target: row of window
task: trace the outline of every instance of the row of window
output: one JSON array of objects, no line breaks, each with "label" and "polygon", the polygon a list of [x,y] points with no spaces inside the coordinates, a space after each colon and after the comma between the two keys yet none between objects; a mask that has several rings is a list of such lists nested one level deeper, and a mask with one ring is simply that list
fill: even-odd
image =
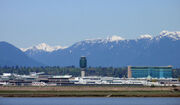
[{"label": "row of window", "polygon": [[172,69],[133,69],[131,70],[132,74],[132,77],[135,78],[139,78],[146,77],[150,76],[154,78],[172,78]]}]

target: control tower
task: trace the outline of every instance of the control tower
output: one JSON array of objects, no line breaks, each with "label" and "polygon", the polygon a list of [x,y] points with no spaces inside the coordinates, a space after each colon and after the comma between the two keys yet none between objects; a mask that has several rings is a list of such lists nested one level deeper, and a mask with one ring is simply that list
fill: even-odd
[{"label": "control tower", "polygon": [[84,77],[85,75],[85,73],[87,65],[87,61],[85,56],[81,56],[80,61],[81,74],[81,77]]}]

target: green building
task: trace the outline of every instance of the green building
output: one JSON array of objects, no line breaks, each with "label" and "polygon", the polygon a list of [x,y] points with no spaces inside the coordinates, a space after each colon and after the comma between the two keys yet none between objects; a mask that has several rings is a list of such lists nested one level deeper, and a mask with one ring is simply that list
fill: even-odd
[{"label": "green building", "polygon": [[154,78],[172,78],[172,66],[157,67],[153,67],[139,66],[128,66],[128,78],[145,78],[149,77]]}]

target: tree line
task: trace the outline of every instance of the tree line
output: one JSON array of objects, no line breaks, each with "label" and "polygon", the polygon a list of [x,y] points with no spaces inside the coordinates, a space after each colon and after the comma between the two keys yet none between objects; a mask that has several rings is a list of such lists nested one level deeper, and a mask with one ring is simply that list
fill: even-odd
[{"label": "tree line", "polygon": [[[50,67],[51,66],[42,67],[23,67],[15,66],[11,67],[3,66],[5,67],[0,67],[0,75],[2,75],[4,73],[14,73],[22,75],[29,75],[31,71],[32,72],[44,72],[45,75],[65,75],[80,76],[81,72],[81,68],[73,67],[75,66],[63,67],[56,66]],[[127,77],[127,67],[121,67],[117,68],[111,67],[87,67],[86,70],[86,75],[89,76],[103,76],[118,77],[122,78],[123,77]],[[175,68],[177,69],[173,69],[173,77],[176,78],[180,78],[180,68]]]}]

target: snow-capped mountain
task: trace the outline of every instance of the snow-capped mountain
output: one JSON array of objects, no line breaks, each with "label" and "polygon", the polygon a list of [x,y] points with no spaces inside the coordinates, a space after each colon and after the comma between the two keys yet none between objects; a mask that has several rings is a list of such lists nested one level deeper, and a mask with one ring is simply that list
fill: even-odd
[{"label": "snow-capped mountain", "polygon": [[[83,41],[78,42],[75,44],[76,46],[83,45],[85,43],[93,44],[102,43],[116,42],[123,41],[129,41],[129,39],[125,39],[119,36],[113,35],[115,36],[108,37],[104,39],[99,38],[97,39],[87,39]],[[154,37],[152,37],[152,36],[148,34],[142,35],[136,39],[139,40],[143,39],[158,40],[163,38],[167,38],[165,37],[175,40],[180,40],[180,32],[176,31],[178,32],[174,32],[162,31],[158,36]],[[35,52],[40,51],[51,52],[59,50],[62,50],[69,47],[55,46],[49,46],[49,45],[45,43],[40,43],[42,44],[38,44],[38,45],[27,48],[19,48],[24,52],[30,51],[30,50]]]},{"label": "snow-capped mountain", "polygon": [[27,48],[20,48],[21,50],[25,52],[29,50],[36,51],[38,50],[43,51],[49,52],[56,51],[57,50],[66,48],[67,47],[57,46],[50,46],[45,43],[40,43],[42,44],[39,44],[35,46]]},{"label": "snow-capped mountain", "polygon": [[155,36],[146,34],[139,37],[135,39],[125,39],[121,37],[117,36],[107,37],[108,38],[89,39],[78,42],[68,47],[54,46],[50,46],[44,43],[35,46],[20,50],[12,45],[5,42],[0,42],[0,66],[6,65],[13,66],[11,65],[28,66],[69,66],[74,65],[78,67],[79,65],[79,60],[80,56],[86,56],[88,61],[88,66],[96,66],[109,67],[107,66],[120,67],[129,65],[136,66],[164,66],[171,65],[175,67],[180,67],[180,32],[176,32],[162,31],[159,35]]},{"label": "snow-capped mountain", "polygon": [[129,65],[142,66],[146,65],[163,66],[169,65],[178,66],[180,67],[180,32],[174,32],[162,31],[158,36],[144,35],[142,35],[136,39],[125,39],[121,37],[117,36],[108,37],[103,39],[100,38],[96,39],[89,39],[81,41],[76,43],[71,46],[64,49],[60,49],[49,52],[41,52],[32,54],[32,52],[26,51],[25,53],[29,56],[35,59],[40,62],[41,62],[50,66],[66,66],[73,65],[78,66],[79,57],[82,56],[86,56],[88,60],[88,65],[91,66],[125,66]]}]

